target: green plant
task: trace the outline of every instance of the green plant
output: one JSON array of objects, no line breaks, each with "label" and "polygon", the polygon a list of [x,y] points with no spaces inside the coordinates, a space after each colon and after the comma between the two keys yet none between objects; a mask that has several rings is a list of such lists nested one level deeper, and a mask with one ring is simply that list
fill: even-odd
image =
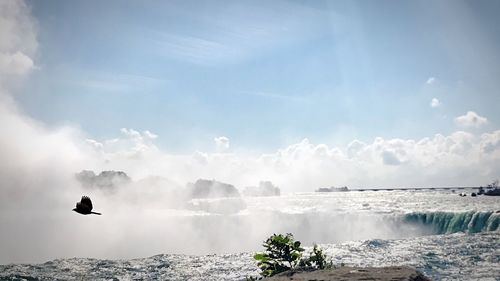
[{"label": "green plant", "polygon": [[328,261],[326,256],[323,252],[321,248],[320,248],[315,244],[314,244],[312,252],[309,256],[309,257],[302,259],[299,265],[301,267],[305,267],[315,269],[324,269],[331,268],[334,266],[333,265],[332,261]]},{"label": "green plant", "polygon": [[300,247],[301,245],[300,241],[294,241],[294,236],[289,233],[285,235],[281,234],[274,234],[266,240],[264,241],[263,245],[265,248],[265,253],[258,253],[254,255],[254,259],[258,261],[258,266],[261,270],[260,274],[264,277],[269,277],[282,272],[295,268],[300,262],[304,249]]},{"label": "green plant", "polygon": [[[258,261],[257,265],[261,270],[260,276],[264,277],[268,277],[293,269],[302,269],[306,270],[325,269],[333,267],[333,263],[327,260],[326,256],[320,248],[315,244],[309,256],[303,257],[304,250],[301,246],[301,241],[294,241],[294,236],[289,233],[285,235],[281,234],[274,234],[263,242],[265,249],[264,253],[258,253],[254,255],[254,259]],[[253,277],[248,277],[247,281],[260,280]]]}]

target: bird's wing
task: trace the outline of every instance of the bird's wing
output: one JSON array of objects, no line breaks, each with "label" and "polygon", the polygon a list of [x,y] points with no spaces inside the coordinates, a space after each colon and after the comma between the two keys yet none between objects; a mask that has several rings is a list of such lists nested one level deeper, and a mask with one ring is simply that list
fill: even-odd
[{"label": "bird's wing", "polygon": [[83,204],[80,202],[78,202],[76,206],[77,211],[84,212],[82,213],[87,213],[91,212],[91,211],[88,205],[84,204]]},{"label": "bird's wing", "polygon": [[80,203],[83,205],[86,205],[89,209],[91,211],[93,207],[92,204],[92,203],[89,197],[85,196],[83,196]]}]

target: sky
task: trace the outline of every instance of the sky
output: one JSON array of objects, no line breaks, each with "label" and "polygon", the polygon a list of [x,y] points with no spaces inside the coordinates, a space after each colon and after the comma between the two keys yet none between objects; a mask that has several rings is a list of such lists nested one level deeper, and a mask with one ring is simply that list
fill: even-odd
[{"label": "sky", "polygon": [[[320,187],[345,186],[352,188],[462,186],[485,185],[500,177],[500,74],[500,1],[87,1],[31,1],[13,0],[0,2],[0,209],[0,263],[39,261],[60,257],[84,256],[105,257],[134,257],[154,254],[139,251],[145,239],[154,250],[158,243],[176,242],[166,245],[180,250],[208,230],[218,233],[219,229],[182,224],[183,218],[172,216],[168,205],[177,199],[171,195],[198,179],[215,179],[242,188],[270,180],[283,194],[316,190]],[[74,175],[83,170],[120,170],[132,177],[132,184],[114,194],[81,188]],[[75,218],[72,208],[83,193],[91,197],[104,219]],[[157,222],[170,216],[181,230]],[[146,239],[154,233],[176,239]],[[135,227],[139,219],[144,227]],[[214,249],[210,242],[205,251]]]},{"label": "sky", "polygon": [[74,124],[98,140],[119,136],[119,128],[133,128],[139,131],[148,130],[158,135],[157,146],[174,153],[213,149],[213,138],[227,136],[236,149],[269,152],[307,138],[315,143],[346,145],[355,139],[371,143],[376,137],[415,139],[450,133],[460,129],[453,120],[471,111],[488,119],[483,130],[495,130],[500,120],[498,87],[500,34],[497,13],[500,5],[495,1],[407,1],[399,3],[391,1],[183,1],[71,1],[28,1],[37,25],[38,50],[35,61],[36,68],[18,97],[19,103],[28,114],[50,126]]},{"label": "sky", "polygon": [[[1,37],[2,97],[5,114],[1,121],[12,129],[3,150],[28,154],[27,158],[17,155],[18,160],[33,163],[31,156],[41,152],[69,158],[57,148],[67,146],[83,160],[71,169],[123,170],[137,179],[157,174],[182,183],[201,177],[214,178],[242,185],[269,179],[292,190],[308,190],[313,186],[344,185],[355,186],[478,185],[499,177],[500,119],[500,80],[500,24],[497,15],[500,5],[497,1],[143,1],[49,1],[8,1],[3,4]],[[12,125],[17,121],[29,130],[24,135]],[[49,140],[27,148],[26,144],[43,137]],[[61,136],[61,140],[49,139],[53,135]]]}]

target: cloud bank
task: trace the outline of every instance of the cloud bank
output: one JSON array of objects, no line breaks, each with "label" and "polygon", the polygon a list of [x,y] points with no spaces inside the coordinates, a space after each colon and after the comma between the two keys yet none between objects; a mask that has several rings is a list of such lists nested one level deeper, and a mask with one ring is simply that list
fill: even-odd
[{"label": "cloud bank", "polygon": [[159,150],[151,140],[145,140],[135,135],[124,134],[121,138],[99,142],[97,146],[91,142],[96,152],[100,153],[100,168],[125,170],[134,177],[145,177],[151,175],[159,175],[181,183],[202,178],[213,178],[232,183],[241,187],[253,185],[260,180],[270,180],[278,185],[285,191],[311,191],[320,186],[345,185],[356,187],[433,186],[474,185],[481,184],[499,176],[496,171],[500,157],[498,147],[499,131],[477,135],[462,131],[458,131],[448,136],[438,134],[433,137],[416,140],[410,139],[390,139],[376,138],[372,143],[366,143],[356,140],[344,147],[313,144],[307,139],[271,153],[258,155],[247,155],[240,153],[220,153],[226,151],[229,142],[228,138],[219,139],[219,148],[216,153],[197,152],[184,155],[172,154]]}]

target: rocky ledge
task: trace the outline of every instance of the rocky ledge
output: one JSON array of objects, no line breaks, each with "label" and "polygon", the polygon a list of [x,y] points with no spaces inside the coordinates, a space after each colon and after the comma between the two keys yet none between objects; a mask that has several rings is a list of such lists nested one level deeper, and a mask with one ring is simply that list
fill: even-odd
[{"label": "rocky ledge", "polygon": [[287,281],[291,280],[296,281],[308,281],[312,280],[333,281],[353,281],[357,280],[384,281],[432,281],[421,273],[414,269],[409,267],[369,267],[365,268],[351,267],[340,267],[335,269],[308,271],[287,271],[266,279],[264,280],[275,281]]}]

